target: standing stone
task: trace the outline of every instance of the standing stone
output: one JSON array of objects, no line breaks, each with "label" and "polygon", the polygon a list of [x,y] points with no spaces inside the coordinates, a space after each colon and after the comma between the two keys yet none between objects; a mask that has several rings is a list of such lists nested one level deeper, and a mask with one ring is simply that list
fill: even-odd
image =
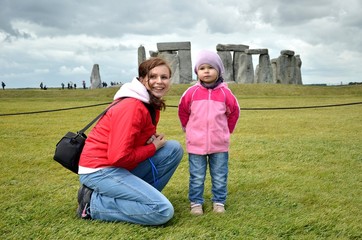
[{"label": "standing stone", "polygon": [[220,57],[224,66],[225,72],[223,75],[224,81],[227,82],[234,82],[234,81],[233,62],[231,53],[228,51],[217,51],[217,53]]},{"label": "standing stone", "polygon": [[296,84],[296,61],[297,63],[295,56],[293,55],[294,56],[289,56],[289,62],[290,60],[289,65],[287,71],[287,80],[288,84]]},{"label": "standing stone", "polygon": [[260,55],[259,56],[259,60],[258,69],[255,80],[256,83],[271,83],[273,82],[272,75],[272,69],[270,61],[270,58],[268,54],[262,54]]},{"label": "standing stone", "polygon": [[141,45],[138,49],[138,66],[144,61],[146,60],[146,55],[144,46]]},{"label": "standing stone", "polygon": [[254,70],[253,66],[252,55],[244,53],[245,52],[234,52],[234,61],[233,65],[234,69],[234,76],[235,82],[240,83],[254,83]]},{"label": "standing stone", "polygon": [[277,59],[277,71],[276,69],[277,74],[276,79],[277,83],[285,84],[289,84],[289,80],[288,76],[289,76],[288,72],[291,64],[291,60],[289,57],[289,55],[285,55],[281,54]]},{"label": "standing stone", "polygon": [[183,83],[183,84],[192,82],[192,70],[191,51],[189,50],[180,50],[178,51],[179,61],[179,72],[180,78],[179,83]]},{"label": "standing stone", "polygon": [[172,83],[180,84],[179,63],[179,57],[175,51],[170,51],[166,52],[166,51],[164,52],[160,52],[158,55],[158,56],[166,61],[169,65],[171,69],[172,73]]},{"label": "standing stone", "polygon": [[302,85],[303,84],[302,79],[301,70],[302,62],[300,56],[301,55],[295,55],[296,61],[296,84]]},{"label": "standing stone", "polygon": [[273,81],[271,82],[276,83],[281,83],[279,82],[278,82],[276,78],[277,74],[277,59],[272,59],[271,62],[272,71],[272,75]]},{"label": "standing stone", "polygon": [[100,74],[99,70],[99,66],[98,64],[94,64],[93,67],[92,72],[90,77],[90,81],[91,85],[90,88],[93,89],[100,88],[102,87]]}]

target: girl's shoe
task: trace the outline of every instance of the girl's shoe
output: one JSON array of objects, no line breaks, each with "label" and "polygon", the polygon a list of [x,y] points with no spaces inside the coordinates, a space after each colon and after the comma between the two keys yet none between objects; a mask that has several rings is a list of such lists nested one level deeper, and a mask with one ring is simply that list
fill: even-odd
[{"label": "girl's shoe", "polygon": [[213,212],[218,213],[224,213],[225,211],[225,209],[224,204],[220,203],[213,203]]},{"label": "girl's shoe", "polygon": [[202,205],[200,204],[195,203],[191,203],[191,207],[190,205],[191,211],[189,212],[193,215],[202,215],[203,213]]}]

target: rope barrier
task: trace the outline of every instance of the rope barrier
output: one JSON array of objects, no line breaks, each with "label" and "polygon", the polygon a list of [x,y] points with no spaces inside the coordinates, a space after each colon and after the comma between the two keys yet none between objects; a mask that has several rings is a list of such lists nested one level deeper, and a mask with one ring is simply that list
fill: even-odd
[{"label": "rope barrier", "polygon": [[[335,107],[348,106],[362,104],[362,102],[354,102],[350,103],[339,104],[323,105],[307,106],[293,107],[278,107],[272,108],[274,107],[268,108],[240,108],[241,111],[248,111],[250,110],[254,111],[275,110],[286,110],[305,109],[322,108]],[[105,105],[108,105],[112,102],[105,102],[107,103],[102,103],[90,105],[74,107],[65,108],[49,110],[36,111],[28,112],[8,113],[0,114],[0,117],[5,116],[25,115],[32,114],[46,113],[53,112],[71,110],[78,109],[87,108]],[[167,105],[167,107],[179,108],[177,107],[179,106],[171,105]]]},{"label": "rope barrier", "polygon": [[23,115],[32,114],[45,113],[61,111],[71,110],[84,108],[88,108],[97,106],[106,105],[110,104],[112,102],[108,102],[106,103],[102,103],[90,105],[74,107],[65,108],[49,110],[36,111],[28,112],[10,113],[4,114],[0,114],[0,118],[2,116],[6,116]]},{"label": "rope barrier", "polygon": [[266,108],[240,108],[240,110],[285,110],[302,109],[320,108],[336,107],[347,106],[362,104],[362,102],[355,102],[351,103],[338,104],[324,105],[309,106],[291,107],[284,107]]}]

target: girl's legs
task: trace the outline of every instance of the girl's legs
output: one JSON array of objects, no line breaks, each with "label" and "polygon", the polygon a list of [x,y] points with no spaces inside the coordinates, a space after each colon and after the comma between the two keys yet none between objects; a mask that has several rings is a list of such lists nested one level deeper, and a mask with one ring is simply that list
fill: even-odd
[{"label": "girl's legs", "polygon": [[[157,225],[164,224],[172,218],[174,211],[173,206],[165,196],[160,192],[168,182],[178,165],[182,157],[183,153],[181,145],[175,141],[167,141],[164,147],[158,150],[152,159],[153,164],[157,174],[152,174],[152,164],[147,160],[142,163],[135,169],[131,172],[121,168],[106,168],[91,174],[84,175],[80,175],[80,181],[94,191],[91,198],[90,207],[91,218],[107,221],[122,221],[146,225]],[[149,185],[157,183],[157,189]],[[154,181],[154,176],[158,177],[158,182]]]},{"label": "girl's legs", "polygon": [[204,195],[204,183],[206,174],[207,164],[207,155],[198,155],[189,153],[189,170],[190,174],[189,185],[189,199],[191,203],[200,204],[202,205],[204,202],[203,193]]},{"label": "girl's legs", "polygon": [[225,204],[227,194],[227,190],[228,168],[228,152],[221,152],[223,153],[218,153],[210,154],[209,157],[209,163],[210,171],[212,186],[212,192],[213,196],[212,201],[215,203],[220,203]]}]

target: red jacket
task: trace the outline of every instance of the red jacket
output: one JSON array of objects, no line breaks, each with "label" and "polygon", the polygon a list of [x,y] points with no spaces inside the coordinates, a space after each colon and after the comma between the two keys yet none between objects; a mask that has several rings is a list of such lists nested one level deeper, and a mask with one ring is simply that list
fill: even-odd
[{"label": "red jacket", "polygon": [[156,127],[159,120],[160,111],[156,109],[156,126],[152,124],[152,119],[149,111],[141,101],[135,98],[125,98],[119,103],[109,109],[105,115],[101,118],[88,135],[85,145],[80,158],[79,167],[79,174],[93,172],[101,168],[113,166],[114,167],[121,167],[130,170],[134,169],[139,163],[154,155],[157,150],[153,143],[146,145],[146,143],[152,135],[156,133]]}]

